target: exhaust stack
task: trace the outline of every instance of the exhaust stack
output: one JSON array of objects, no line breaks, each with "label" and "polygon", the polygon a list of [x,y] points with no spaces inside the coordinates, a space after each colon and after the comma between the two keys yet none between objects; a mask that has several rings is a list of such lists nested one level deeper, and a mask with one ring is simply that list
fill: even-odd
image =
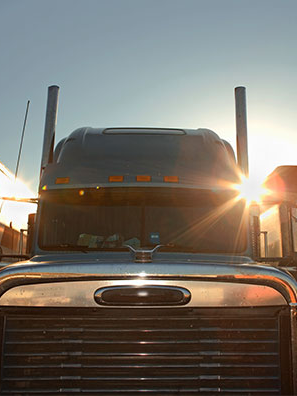
[{"label": "exhaust stack", "polygon": [[237,162],[240,169],[243,174],[247,177],[249,176],[248,153],[247,130],[246,100],[246,91],[245,87],[235,87],[235,95],[236,117],[236,124],[237,146]]},{"label": "exhaust stack", "polygon": [[53,161],[53,155],[55,139],[55,132],[56,126],[58,105],[59,87],[57,86],[50,86],[48,89],[48,93],[45,124],[44,137],[42,155],[41,161],[40,180],[44,169],[47,165]]}]

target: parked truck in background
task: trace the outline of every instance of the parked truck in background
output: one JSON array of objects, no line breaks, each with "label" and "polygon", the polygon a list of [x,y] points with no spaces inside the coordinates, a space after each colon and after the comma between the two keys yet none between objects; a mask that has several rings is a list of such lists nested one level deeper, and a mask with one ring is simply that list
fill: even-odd
[{"label": "parked truck in background", "polygon": [[1,394],[36,394],[157,395],[213,395],[218,393],[240,395],[292,395],[297,393],[297,320],[296,241],[294,235],[296,216],[296,187],[290,181],[296,167],[279,167],[265,182],[272,192],[257,206],[248,206],[238,193],[242,173],[248,174],[246,141],[245,90],[241,87],[236,89],[238,142],[237,163],[231,146],[212,131],[204,129],[199,130],[151,128],[79,128],[53,147],[58,96],[58,87],[50,87],[49,92],[41,170],[40,193],[36,217],[30,216],[28,235],[29,260],[5,267],[0,272],[0,302]]},{"label": "parked truck in background", "polygon": [[[2,265],[6,262],[14,260],[14,256],[18,256],[24,254],[26,249],[26,230],[22,228],[18,220],[16,225],[14,220],[19,219],[16,212],[12,219],[9,215],[11,213],[7,209],[5,201],[1,200],[0,205],[0,250]],[[8,190],[12,190],[15,182],[15,178],[13,174],[0,161],[0,181],[1,189],[0,196],[6,195]],[[18,183],[16,188],[19,187]]]},{"label": "parked truck in background", "polygon": [[20,231],[15,229],[11,226],[7,226],[5,223],[0,223],[0,253],[2,257],[2,261],[13,259],[14,256],[18,257],[18,255],[23,254],[25,255],[26,236],[23,229]]}]

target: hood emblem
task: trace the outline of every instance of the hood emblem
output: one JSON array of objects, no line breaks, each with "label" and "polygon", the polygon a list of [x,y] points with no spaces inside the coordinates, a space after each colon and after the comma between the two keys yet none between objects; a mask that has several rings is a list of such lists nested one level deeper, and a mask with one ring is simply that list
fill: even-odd
[{"label": "hood emblem", "polygon": [[140,249],[136,249],[130,245],[126,244],[128,245],[123,245],[128,248],[129,248],[131,254],[132,254],[135,263],[147,263],[152,262],[153,256],[156,251],[161,247],[166,246],[161,244],[160,244],[156,246],[152,249],[148,249],[144,248]]}]

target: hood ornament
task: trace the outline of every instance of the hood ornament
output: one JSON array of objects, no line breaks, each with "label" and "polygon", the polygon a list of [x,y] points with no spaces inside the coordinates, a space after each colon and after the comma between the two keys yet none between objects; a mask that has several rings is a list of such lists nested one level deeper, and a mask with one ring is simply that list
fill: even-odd
[{"label": "hood ornament", "polygon": [[135,263],[147,263],[152,262],[153,256],[156,251],[161,247],[166,246],[161,244],[155,246],[153,249],[144,248],[136,249],[132,246],[128,244],[124,245],[124,246],[128,248],[133,257]]}]

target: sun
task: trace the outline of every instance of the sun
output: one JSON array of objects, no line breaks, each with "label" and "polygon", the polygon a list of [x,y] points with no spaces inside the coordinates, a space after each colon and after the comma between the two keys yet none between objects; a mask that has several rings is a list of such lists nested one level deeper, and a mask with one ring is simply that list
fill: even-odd
[{"label": "sun", "polygon": [[241,183],[234,185],[234,189],[238,191],[238,195],[237,199],[244,199],[249,206],[251,203],[261,203],[264,197],[269,194],[269,190],[263,187],[263,181],[258,177],[247,177],[241,174]]}]

